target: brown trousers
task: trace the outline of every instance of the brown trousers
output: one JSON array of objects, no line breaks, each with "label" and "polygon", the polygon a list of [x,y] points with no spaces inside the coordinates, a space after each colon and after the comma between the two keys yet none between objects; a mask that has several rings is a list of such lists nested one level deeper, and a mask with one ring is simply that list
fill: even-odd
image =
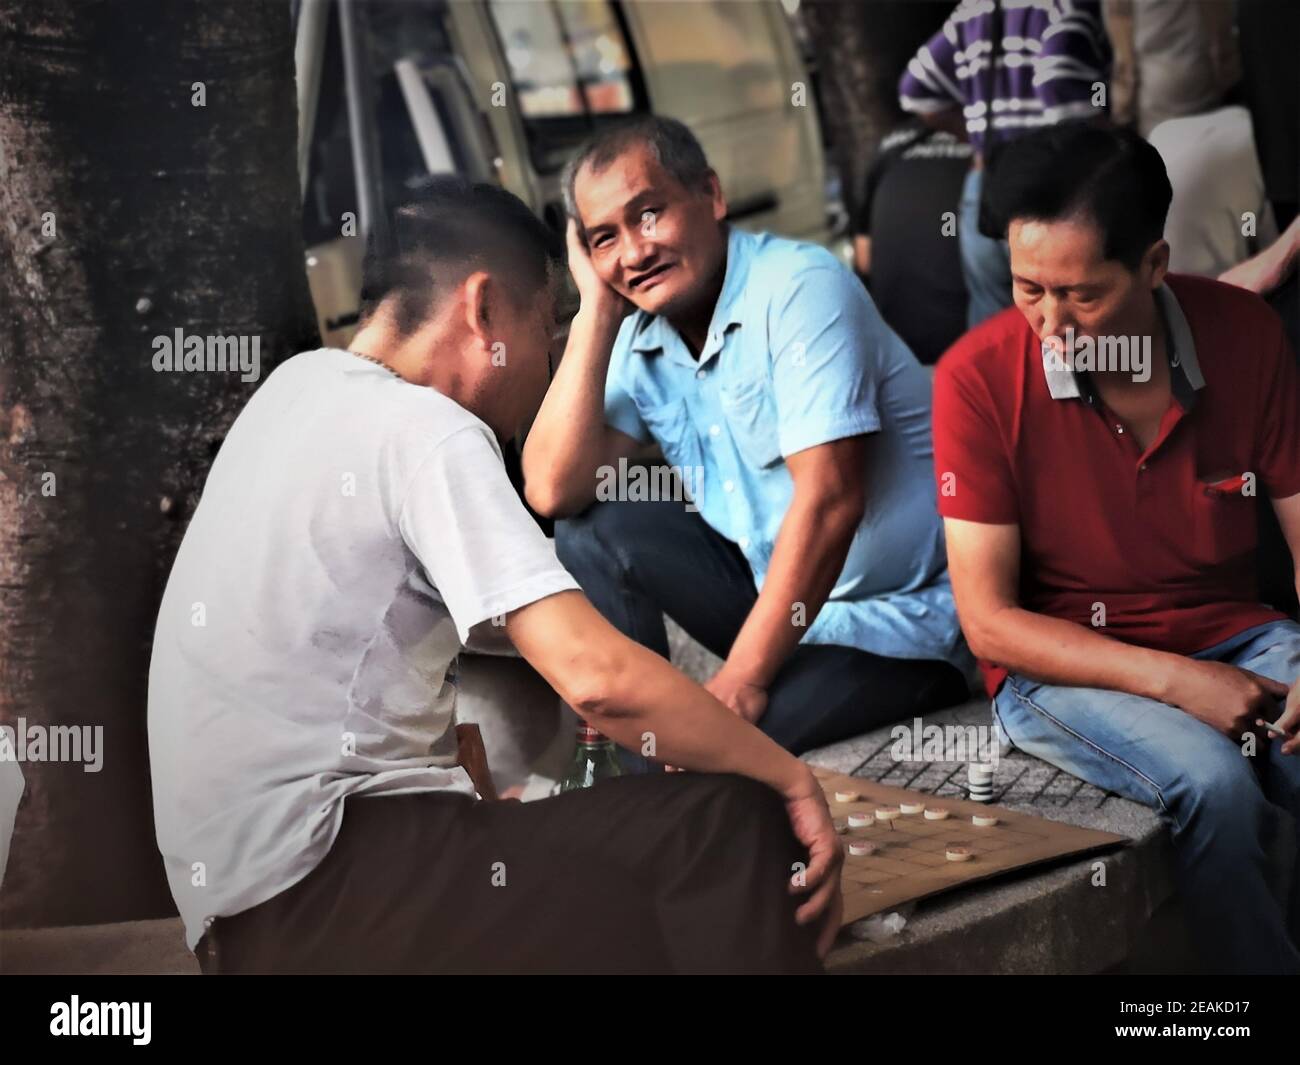
[{"label": "brown trousers", "polygon": [[256,907],[213,922],[197,951],[204,973],[820,973],[813,928],[793,923],[797,899],[787,891],[794,864],[808,859],[790,829],[779,795],[754,781],[729,775],[683,773],[616,778],[589,789],[531,803],[475,801],[463,796],[428,794],[360,796],[346,800],[340,835],[321,864],[299,883]]}]

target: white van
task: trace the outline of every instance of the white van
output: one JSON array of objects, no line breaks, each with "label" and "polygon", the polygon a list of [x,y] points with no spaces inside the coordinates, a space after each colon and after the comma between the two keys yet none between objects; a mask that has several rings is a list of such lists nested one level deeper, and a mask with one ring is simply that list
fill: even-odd
[{"label": "white van", "polygon": [[573,150],[600,126],[646,111],[680,118],[695,132],[720,177],[737,224],[825,243],[830,239],[821,142],[811,87],[782,4],[760,0],[300,0],[295,5],[300,126],[299,158],[309,279],[324,344],[347,344],[357,321],[362,257],[368,232],[388,240],[388,218],[433,174],[452,172],[501,183],[557,228],[564,224],[558,173]]}]

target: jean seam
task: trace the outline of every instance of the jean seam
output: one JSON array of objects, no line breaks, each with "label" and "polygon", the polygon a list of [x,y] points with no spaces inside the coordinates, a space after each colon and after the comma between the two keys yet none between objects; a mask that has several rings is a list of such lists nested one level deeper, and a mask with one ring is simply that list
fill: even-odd
[{"label": "jean seam", "polygon": [[1149,785],[1154,792],[1162,813],[1172,817],[1163,797],[1162,789],[1149,777],[1134,766],[1100,746],[1071,728],[1035,702],[1029,697],[1021,693],[1014,678],[1007,678],[1014,697],[1044,718],[1099,755],[1115,763]]},{"label": "jean seam", "polygon": [[[610,543],[597,523],[588,516],[590,537],[612,561],[617,572],[620,592],[626,601],[634,601],[639,597],[645,600],[662,616],[663,611],[653,595],[644,589],[633,575],[633,562],[629,553],[624,550],[623,545]],[[649,649],[658,633],[648,634],[642,631],[638,610],[634,608],[627,611],[634,632],[625,634],[629,639]],[[597,506],[619,505],[620,501],[598,503]],[[668,639],[665,630],[665,644]]]}]

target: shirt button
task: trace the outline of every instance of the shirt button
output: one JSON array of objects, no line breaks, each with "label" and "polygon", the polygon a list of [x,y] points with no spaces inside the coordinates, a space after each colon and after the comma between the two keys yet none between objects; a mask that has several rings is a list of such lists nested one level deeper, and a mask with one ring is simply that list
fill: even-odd
[{"label": "shirt button", "polygon": [[710,426],[709,430],[709,434],[711,437],[715,437],[719,436],[721,431],[719,425],[715,424]]},{"label": "shirt button", "polygon": [[696,373],[696,378],[702,380],[706,375],[705,370],[699,369]]},{"label": "shirt button", "polygon": [[739,547],[743,550],[747,549],[750,542],[748,537],[742,536],[738,542]]},{"label": "shirt button", "polygon": [[1146,462],[1140,464],[1139,471],[1146,471],[1148,467]]},{"label": "shirt button", "polygon": [[730,480],[726,480],[723,485],[723,490],[728,493],[734,491],[735,486],[734,481]]},{"label": "shirt button", "polygon": [[1117,424],[1116,427],[1116,432],[1119,434],[1123,434],[1124,430],[1122,426]]}]

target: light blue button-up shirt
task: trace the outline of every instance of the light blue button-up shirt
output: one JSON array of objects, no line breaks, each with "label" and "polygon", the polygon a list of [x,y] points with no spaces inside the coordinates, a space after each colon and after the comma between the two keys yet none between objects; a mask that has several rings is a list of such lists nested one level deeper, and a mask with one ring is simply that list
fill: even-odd
[{"label": "light blue button-up shirt", "polygon": [[730,228],[724,284],[698,361],[666,319],[636,311],[623,322],[611,358],[605,398],[607,424],[643,442],[657,441],[669,463],[680,469],[700,514],[713,529],[740,547],[761,589],[781,523],[793,498],[793,482],[784,458],[802,450],[854,435],[870,434],[866,511],[831,595],[803,637],[803,643],[847,645],[889,657],[947,660],[966,670],[971,662],[961,638],[947,573],[942,524],[936,507],[930,426],[930,378],[900,338],[885,324],[859,280],[827,250],[818,246]]}]

